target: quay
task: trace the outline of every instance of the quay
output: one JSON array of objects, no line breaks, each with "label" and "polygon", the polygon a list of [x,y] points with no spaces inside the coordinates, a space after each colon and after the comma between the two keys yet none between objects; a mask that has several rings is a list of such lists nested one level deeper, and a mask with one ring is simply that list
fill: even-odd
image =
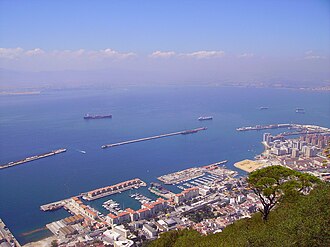
[{"label": "quay", "polygon": [[51,211],[59,209],[65,206],[66,202],[66,200],[62,200],[60,201],[59,201],[47,204],[40,206],[40,210],[45,211]]},{"label": "quay", "polygon": [[158,135],[154,136],[148,137],[132,140],[122,142],[111,144],[102,145],[101,147],[102,149],[114,147],[139,142],[151,140],[167,137],[178,135],[184,135],[196,133],[200,131],[208,129],[206,127],[202,127],[200,128],[199,128],[188,130],[181,131],[165,134]]},{"label": "quay", "polygon": [[91,201],[114,194],[131,189],[136,188],[136,189],[142,186],[146,186],[147,184],[138,178],[136,178],[131,180],[119,183],[114,185],[101,188],[90,191],[86,193],[82,193],[81,195],[84,200]]},{"label": "quay", "polygon": [[110,186],[104,187],[90,191],[85,193],[81,193],[80,195],[54,202],[50,203],[40,206],[40,211],[53,211],[58,209],[63,208],[72,214],[82,214],[88,217],[95,217],[95,212],[90,213],[95,210],[90,209],[84,205],[80,198],[89,201],[95,200],[106,196],[122,192],[131,189],[135,188],[136,189],[142,186],[146,186],[147,184],[139,178],[136,178],[131,180],[126,181]]},{"label": "quay", "polygon": [[297,131],[291,132],[285,132],[281,134],[284,135],[288,135],[287,136],[291,135],[312,134],[330,134],[330,128],[313,125],[293,124],[272,124],[268,125],[261,125],[251,126],[238,128],[235,130],[240,131],[260,130],[271,129],[286,128],[290,129],[294,129]]},{"label": "quay", "polygon": [[22,164],[36,160],[44,158],[58,154],[65,152],[66,152],[66,149],[62,148],[63,149],[54,150],[50,152],[38,155],[32,156],[33,157],[28,157],[24,159],[18,161],[12,162],[10,162],[6,164],[0,165],[0,169],[10,168],[11,167]]},{"label": "quay", "polygon": [[20,243],[17,240],[2,220],[1,218],[0,221],[0,246],[4,246],[4,247],[8,246],[15,247],[21,247]]},{"label": "quay", "polygon": [[270,129],[285,128],[294,127],[294,124],[273,124],[269,125],[261,125],[251,126],[238,128],[235,130],[239,131],[243,131],[258,130]]},{"label": "quay", "polygon": [[223,160],[223,161],[218,162],[207,165],[206,166],[189,168],[187,169],[164,175],[157,178],[157,179],[165,184],[173,184],[171,185],[178,184],[184,182],[201,177],[205,175],[205,173],[219,173],[219,170],[221,170],[221,173],[227,169],[219,168],[219,165],[224,164],[228,162],[227,160]]}]

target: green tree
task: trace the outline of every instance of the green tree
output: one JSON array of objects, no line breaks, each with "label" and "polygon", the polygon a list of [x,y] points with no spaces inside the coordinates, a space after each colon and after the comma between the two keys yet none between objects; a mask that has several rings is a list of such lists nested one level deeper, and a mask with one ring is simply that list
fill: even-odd
[{"label": "green tree", "polygon": [[315,184],[319,182],[318,178],[309,174],[296,171],[286,168],[282,166],[270,166],[253,172],[249,174],[248,178],[248,182],[252,188],[254,192],[259,198],[263,206],[263,208],[259,210],[262,214],[262,217],[265,222],[268,218],[269,214],[272,209],[284,196],[293,198],[300,193],[307,194]]},{"label": "green tree", "polygon": [[57,247],[58,245],[58,244],[57,240],[53,240],[51,243],[51,247]]}]

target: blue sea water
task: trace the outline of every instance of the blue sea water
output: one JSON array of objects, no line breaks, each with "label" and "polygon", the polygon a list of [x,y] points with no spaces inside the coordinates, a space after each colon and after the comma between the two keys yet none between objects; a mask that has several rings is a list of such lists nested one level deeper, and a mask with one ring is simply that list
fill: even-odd
[{"label": "blue sea water", "polygon": [[[46,91],[39,95],[15,96],[0,96],[0,164],[5,163],[63,147],[69,149],[66,153],[35,161],[0,171],[0,215],[20,242],[25,243],[48,235],[46,230],[27,235],[23,234],[43,227],[49,222],[61,219],[69,214],[63,210],[52,212],[41,212],[38,207],[43,204],[66,198],[94,189],[137,177],[147,182],[157,181],[156,177],[185,168],[204,165],[227,159],[227,167],[236,170],[232,165],[237,161],[248,158],[252,158],[263,150],[261,142],[263,131],[237,132],[235,128],[249,125],[279,123],[291,123],[314,124],[330,127],[330,93],[292,90],[216,87],[136,87],[101,90],[74,90]],[[100,145],[199,127],[205,126],[209,129],[190,135],[181,135],[102,150]],[[128,196],[129,191],[109,197],[121,202],[122,207],[139,208],[139,203]],[[94,114],[113,114],[113,119],[84,120],[83,116],[87,113]],[[214,115],[214,120],[199,122],[197,118],[203,115]],[[101,203],[110,198],[108,197],[90,203],[102,211]],[[307,114],[295,114],[295,107],[305,108]],[[140,188],[141,193],[154,198],[145,188]],[[268,110],[259,110],[259,106],[270,106]],[[77,151],[84,150],[86,154]]]}]

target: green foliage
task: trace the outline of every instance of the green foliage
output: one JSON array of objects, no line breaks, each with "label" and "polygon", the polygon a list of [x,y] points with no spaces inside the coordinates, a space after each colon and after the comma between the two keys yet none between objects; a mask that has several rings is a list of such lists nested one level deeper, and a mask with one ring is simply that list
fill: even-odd
[{"label": "green foliage", "polygon": [[51,247],[57,247],[58,245],[58,244],[57,240],[53,240],[51,243]]},{"label": "green foliage", "polygon": [[215,217],[213,212],[212,211],[211,207],[207,206],[205,206],[200,209],[196,211],[191,212],[183,214],[184,216],[188,218],[192,221],[197,223],[203,220],[204,219],[208,219],[213,218]]},{"label": "green foliage", "polygon": [[319,179],[309,174],[305,173],[298,172],[282,166],[270,166],[253,172],[250,174],[247,180],[255,193],[259,198],[264,208],[261,211],[264,220],[267,220],[271,209],[275,206],[277,202],[283,198],[283,196],[289,197],[293,197],[297,196],[301,192],[309,192],[312,187],[315,184],[319,182]]},{"label": "green foliage", "polygon": [[272,211],[267,222],[262,221],[259,213],[255,214],[251,219],[242,219],[226,227],[222,233],[212,234],[204,237],[194,230],[173,231],[162,234],[160,238],[150,243],[149,247],[211,247],[215,246],[224,247],[250,246],[261,247],[275,247],[279,246],[283,247],[292,246],[302,247],[321,246],[330,246],[330,186],[325,184],[320,184],[307,195],[297,194],[294,201],[292,198],[285,197],[278,206]]}]

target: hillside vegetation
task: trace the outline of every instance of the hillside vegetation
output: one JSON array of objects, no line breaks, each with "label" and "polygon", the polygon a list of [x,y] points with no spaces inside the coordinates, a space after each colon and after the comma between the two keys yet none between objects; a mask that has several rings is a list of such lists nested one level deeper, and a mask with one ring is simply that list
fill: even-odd
[{"label": "hillside vegetation", "polygon": [[223,232],[206,236],[202,236],[197,232],[193,230],[172,231],[162,234],[160,238],[150,243],[147,247],[191,247],[234,246],[260,246],[264,247],[285,246],[299,246],[303,247],[320,246],[330,246],[330,185],[320,184],[308,195],[304,196],[300,195],[290,199],[286,198],[270,213],[269,218],[266,222],[262,220],[260,213],[256,213],[251,219],[246,219],[240,220],[225,228]]}]

